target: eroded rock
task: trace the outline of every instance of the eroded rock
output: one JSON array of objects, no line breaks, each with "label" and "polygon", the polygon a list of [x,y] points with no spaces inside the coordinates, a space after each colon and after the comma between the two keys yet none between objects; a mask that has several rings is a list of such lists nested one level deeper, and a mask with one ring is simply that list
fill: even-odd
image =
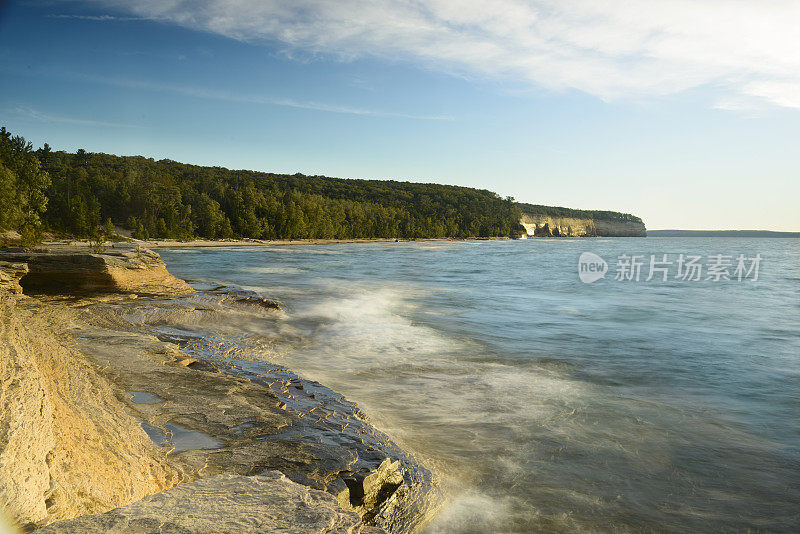
[{"label": "eroded rock", "polygon": [[365,533],[377,534],[385,531],[372,528],[364,529],[358,514],[342,510],[335,498],[327,493],[296,484],[277,471],[269,471],[255,476],[221,475],[185,484],[145,498],[140,501],[100,515],[88,516],[55,523],[36,532],[41,534],[104,533],[187,533],[198,534],[290,532],[298,534],[316,534],[331,533],[350,534]]},{"label": "eroded rock", "polygon": [[29,270],[28,265],[24,263],[13,263],[4,261],[0,261],[0,291],[4,290],[12,294],[22,294],[23,290],[18,281],[24,276],[28,274]]},{"label": "eroded rock", "polygon": [[380,505],[390,497],[404,482],[400,460],[392,461],[387,457],[374,471],[367,470],[355,473],[351,476],[344,479],[349,491],[340,492],[338,497],[340,501],[346,499],[343,505],[357,511],[369,520],[377,515]]},{"label": "eroded rock", "polygon": [[78,250],[64,250],[55,252],[45,250],[31,251],[0,251],[0,261],[26,263],[29,269],[28,273],[22,276],[19,283],[26,292],[65,294],[118,293],[127,293],[160,296],[171,296],[189,293],[191,289],[185,281],[177,279],[168,272],[164,263],[157,254],[147,249],[138,249],[134,251],[108,251],[102,254],[94,254]]},{"label": "eroded rock", "polygon": [[129,415],[109,384],[80,354],[63,341],[62,316],[44,311],[32,298],[19,303],[7,294],[0,294],[0,446],[0,508],[21,525],[29,527],[83,514],[103,512],[171,486],[183,480],[181,473],[164,462],[166,453],[153,445],[135,419]]},{"label": "eroded rock", "polygon": [[647,235],[645,225],[640,221],[614,221],[598,219],[567,217],[554,217],[538,214],[523,213],[520,223],[525,229],[528,236],[545,237],[585,237],[596,236],[619,237],[643,237]]},{"label": "eroded rock", "polygon": [[211,290],[210,293],[217,294],[223,296],[223,301],[233,303],[252,306],[269,310],[284,310],[279,302],[273,299],[263,297],[253,291],[239,289],[227,286],[219,286]]},{"label": "eroded rock", "polygon": [[[175,299],[123,301],[81,306],[83,324],[74,331],[81,348],[100,367],[109,370],[129,390],[145,390],[167,400],[157,405],[132,404],[144,422],[169,435],[166,425],[174,423],[225,441],[224,446],[213,450],[189,450],[169,455],[189,472],[204,476],[226,473],[249,475],[277,469],[294,481],[333,494],[345,508],[364,517],[367,522],[397,533],[413,532],[432,518],[441,503],[441,496],[432,474],[419,460],[396,445],[387,435],[374,427],[356,404],[317,382],[304,379],[283,366],[263,361],[248,360],[265,349],[260,336],[218,332],[215,325],[224,328],[233,312],[243,321],[241,308],[221,294],[199,293]],[[248,311],[263,330],[264,310],[253,309]],[[179,363],[189,357],[198,361],[187,367]]]},{"label": "eroded rock", "polygon": [[[300,445],[313,461],[286,462],[287,457],[279,459],[280,465],[266,463],[264,458],[256,460],[265,468],[279,468],[295,481],[326,491],[336,496],[342,506],[359,514],[367,523],[376,525],[394,533],[414,532],[433,517],[441,504],[441,497],[432,473],[416,457],[400,448],[384,433],[374,427],[357,405],[336,392],[315,381],[304,379],[285,367],[269,363],[246,360],[247,346],[220,336],[194,336],[187,333],[177,335],[173,333],[160,338],[179,343],[182,349],[227,375],[246,378],[253,384],[263,385],[279,402],[277,406],[290,420],[287,426],[266,432],[256,424],[239,432],[237,438],[247,450],[284,444]],[[256,441],[247,443],[248,436]]]},{"label": "eroded rock", "polygon": [[[309,492],[321,489],[338,512],[393,533],[412,533],[432,517],[441,501],[430,471],[371,424],[356,404],[318,383],[303,379],[282,366],[245,360],[264,340],[259,336],[238,336],[227,330],[215,333],[192,331],[192,325],[225,325],[233,314],[251,316],[260,329],[273,314],[256,306],[243,306],[219,294],[199,293],[172,299],[130,299],[113,296],[67,299],[44,296],[18,301],[25,308],[22,320],[3,313],[14,325],[0,330],[0,375],[4,380],[0,394],[0,503],[22,523],[33,527],[83,514],[102,513],[178,483],[226,475],[246,478],[277,470]],[[176,522],[166,509],[162,515],[142,516],[129,523],[113,513],[67,522],[51,532],[202,532]],[[225,530],[225,512],[210,532],[259,532],[255,530]],[[345,532],[370,531],[360,523]],[[251,480],[235,484],[247,493]],[[12,329],[26,329],[25,335],[9,334]],[[31,330],[45,332],[34,339]],[[19,337],[28,345],[14,345]]]}]

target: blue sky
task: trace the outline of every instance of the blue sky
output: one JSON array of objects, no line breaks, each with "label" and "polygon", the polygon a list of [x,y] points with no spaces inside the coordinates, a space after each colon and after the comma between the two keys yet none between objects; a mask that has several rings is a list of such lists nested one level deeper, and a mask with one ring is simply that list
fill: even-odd
[{"label": "blue sky", "polygon": [[649,228],[747,228],[800,231],[800,157],[800,53],[795,29],[800,19],[795,3],[768,0],[757,5],[725,0],[618,3],[497,0],[406,2],[224,0],[62,1],[2,2],[0,21],[0,123],[38,145],[47,142],[59,149],[143,155],[201,164],[281,172],[449,183],[490,189],[522,201],[579,208],[620,210],[641,216]]}]

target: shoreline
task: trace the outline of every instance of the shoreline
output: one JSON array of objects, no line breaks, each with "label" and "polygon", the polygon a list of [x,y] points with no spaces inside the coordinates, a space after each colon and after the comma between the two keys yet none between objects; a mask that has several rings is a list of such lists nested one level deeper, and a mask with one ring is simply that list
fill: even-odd
[{"label": "shoreline", "polygon": [[[130,240],[107,242],[107,249],[135,248],[137,245],[147,249],[166,248],[202,248],[247,247],[291,246],[314,245],[357,244],[386,243],[443,242],[500,241],[509,241],[513,239],[506,237],[476,237],[474,238],[419,238],[415,239],[397,238],[330,239],[261,240],[251,239],[228,239],[210,240],[196,239],[185,241],[169,239],[151,240]],[[90,240],[77,239],[73,240],[44,240],[36,248],[52,248],[61,250],[82,249],[90,247]]]},{"label": "shoreline", "polygon": [[282,246],[315,245],[356,244],[385,243],[439,242],[499,241],[512,240],[506,237],[491,237],[487,238],[445,238],[393,239],[375,238],[353,239],[317,239],[283,240],[194,240],[185,242],[174,240],[158,240],[152,243],[148,243],[148,248],[201,248],[235,246]]},{"label": "shoreline", "polygon": [[[312,498],[324,504],[319,513],[352,524],[352,533],[413,533],[433,518],[443,501],[435,473],[373,425],[357,405],[324,385],[303,378],[233,338],[226,340],[232,316],[246,314],[271,322],[285,312],[271,300],[233,288],[186,292],[177,286],[157,297],[150,289],[154,270],[159,273],[164,263],[153,257],[145,267],[135,253],[89,254],[68,249],[30,254],[30,272],[6,261],[0,274],[17,277],[16,285],[0,286],[0,328],[0,355],[15,365],[16,381],[57,407],[44,412],[29,394],[12,400],[30,428],[59,427],[53,440],[47,443],[26,434],[10,432],[1,444],[6,464],[40,474],[44,477],[0,493],[14,518],[28,530],[47,525],[45,532],[78,532],[121,521],[153,521],[185,527],[184,518],[148,504],[180,496],[191,503],[190,486],[202,480],[208,493],[240,493],[243,503],[232,502],[224,520],[193,532],[249,532],[245,501],[269,485],[278,493],[291,490],[297,498],[262,510],[264,519]],[[29,272],[39,277],[56,276],[67,265],[73,283],[45,294],[30,290],[25,278]],[[79,279],[97,284],[97,273],[110,268],[124,271],[90,290]],[[104,392],[99,398],[85,394],[62,397],[60,387],[80,393],[89,389]],[[90,456],[102,457],[110,469],[92,471]],[[4,472],[0,461],[0,488],[21,476]],[[86,427],[95,452],[81,450]],[[90,255],[106,262],[96,264],[73,263]],[[82,418],[59,422],[65,410]],[[0,413],[0,424],[7,425],[11,410]],[[155,487],[146,472],[160,473]],[[51,465],[64,465],[63,471],[53,473]],[[264,526],[265,531],[284,528],[279,525]],[[60,488],[55,494],[47,490],[48,484]],[[200,496],[195,505],[209,506]],[[138,286],[126,277],[137,276]],[[288,515],[289,521],[307,521]],[[238,527],[227,531],[232,520]]]}]

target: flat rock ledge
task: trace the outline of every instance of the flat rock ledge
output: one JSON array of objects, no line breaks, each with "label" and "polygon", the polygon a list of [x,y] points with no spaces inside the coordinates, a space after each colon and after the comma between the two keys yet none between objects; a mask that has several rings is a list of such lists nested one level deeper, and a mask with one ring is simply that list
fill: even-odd
[{"label": "flat rock ledge", "polygon": [[[45,249],[31,251],[11,250],[0,251],[0,262],[7,263],[26,264],[28,269],[19,279],[18,285],[28,293],[75,294],[124,293],[152,296],[174,296],[189,293],[193,290],[186,282],[171,275],[157,253],[148,249],[127,247],[119,250],[110,250],[101,254],[96,254],[79,249],[53,251]],[[4,283],[2,279],[4,275],[0,274],[0,284]],[[12,285],[12,293],[18,289]]]},{"label": "flat rock ledge", "polygon": [[41,534],[94,533],[222,534],[279,532],[305,534],[339,533],[344,534],[378,534],[386,532],[379,528],[362,525],[360,517],[355,512],[345,512],[330,494],[292,482],[278,471],[267,471],[256,476],[221,475],[181,485],[105,513],[56,522],[36,531]]}]

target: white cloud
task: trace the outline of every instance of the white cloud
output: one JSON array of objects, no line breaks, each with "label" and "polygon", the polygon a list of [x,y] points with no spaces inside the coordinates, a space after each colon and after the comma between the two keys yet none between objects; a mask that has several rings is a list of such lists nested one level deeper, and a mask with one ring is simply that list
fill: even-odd
[{"label": "white cloud", "polygon": [[800,79],[788,81],[784,80],[769,80],[753,82],[746,86],[746,93],[763,98],[781,106],[797,108],[800,109]]},{"label": "white cloud", "polygon": [[428,67],[475,76],[508,77],[551,90],[576,89],[605,99],[663,96],[710,84],[721,92],[721,108],[730,108],[724,102],[745,102],[754,97],[779,106],[800,108],[800,30],[800,3],[796,0],[433,0],[291,0],[89,0],[104,6],[140,17],[172,23],[241,40],[281,42],[287,49],[338,56],[344,59],[373,56],[421,63]]},{"label": "white cloud", "polygon": [[48,15],[48,18],[82,20],[100,22],[108,22],[115,21],[119,22],[136,21],[149,20],[141,17],[120,17],[108,15],[82,15],[60,14],[54,14],[52,15]]}]

